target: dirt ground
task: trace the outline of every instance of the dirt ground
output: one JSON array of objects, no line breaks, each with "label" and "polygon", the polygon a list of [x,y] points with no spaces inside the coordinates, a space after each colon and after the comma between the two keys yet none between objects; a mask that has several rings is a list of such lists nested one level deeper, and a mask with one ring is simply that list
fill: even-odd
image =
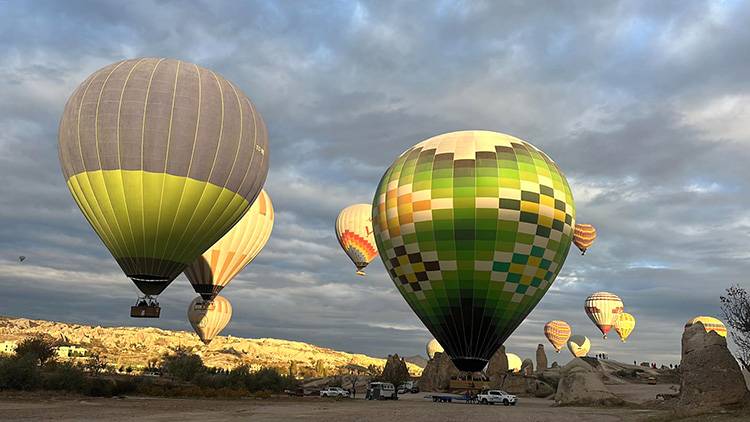
[{"label": "dirt ground", "polygon": [[108,399],[28,393],[0,396],[0,420],[41,421],[49,420],[64,421],[93,420],[126,421],[178,421],[182,422],[219,420],[224,421],[238,420],[251,421],[378,421],[423,421],[427,422],[450,421],[469,421],[473,422],[492,421],[574,421],[578,422],[637,421],[655,417],[661,419],[667,414],[660,411],[632,408],[605,409],[599,408],[553,407],[551,400],[520,397],[517,407],[470,405],[455,402],[440,404],[424,398],[425,393],[404,395],[397,401],[365,401],[360,398],[345,400],[322,399],[313,397],[258,400],[175,399],[134,397]]}]

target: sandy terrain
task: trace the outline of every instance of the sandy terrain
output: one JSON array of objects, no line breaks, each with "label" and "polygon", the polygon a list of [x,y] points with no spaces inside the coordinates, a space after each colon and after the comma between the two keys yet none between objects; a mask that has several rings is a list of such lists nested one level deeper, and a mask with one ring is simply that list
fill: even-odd
[{"label": "sandy terrain", "polygon": [[600,422],[641,420],[649,416],[662,416],[663,413],[650,410],[552,407],[552,400],[522,398],[516,407],[471,405],[456,403],[437,404],[423,398],[425,394],[405,395],[397,402],[366,401],[359,398],[354,400],[324,400],[317,398],[255,400],[164,399],[130,397],[123,399],[106,399],[28,394],[0,395],[0,420],[26,420],[31,421],[56,420],[165,421],[178,420],[182,422],[217,420],[287,421],[292,420],[317,421],[460,421],[469,420],[473,422],[492,421],[592,421]]}]

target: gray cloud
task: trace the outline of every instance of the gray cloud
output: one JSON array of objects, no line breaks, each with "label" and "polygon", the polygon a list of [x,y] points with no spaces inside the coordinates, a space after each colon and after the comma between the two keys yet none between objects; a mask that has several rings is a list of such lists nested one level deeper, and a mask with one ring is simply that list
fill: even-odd
[{"label": "gray cloud", "polygon": [[[533,6],[526,2],[255,2],[139,2],[125,7],[119,2],[76,2],[3,3],[0,19],[0,201],[0,279],[5,314],[109,325],[145,323],[125,317],[135,292],[83,218],[67,192],[57,163],[56,136],[58,119],[68,95],[87,75],[110,62],[136,56],[173,56],[213,68],[237,84],[255,101],[271,132],[271,171],[266,185],[278,214],[272,239],[256,261],[225,290],[237,312],[227,334],[290,338],[373,355],[421,353],[429,335],[395,290],[379,262],[373,263],[366,279],[355,278],[331,231],[336,213],[351,202],[368,202],[383,171],[398,154],[418,141],[443,132],[471,128],[497,130],[527,139],[553,156],[569,177],[577,200],[579,220],[596,224],[601,238],[585,258],[572,252],[554,287],[508,342],[508,349],[528,357],[542,339],[541,327],[548,319],[566,319],[594,341],[594,347],[622,360],[677,361],[682,323],[696,314],[718,314],[718,296],[731,282],[749,286],[745,277],[750,223],[747,174],[750,103],[745,71],[750,65],[749,6],[732,2],[604,2],[592,6],[563,2]],[[627,345],[600,341],[581,308],[586,295],[602,288],[620,294],[638,319],[637,331]],[[182,277],[163,294],[164,316],[155,323],[164,328],[188,329],[183,310],[193,295]],[[13,261],[22,254],[29,258],[23,265]]]}]

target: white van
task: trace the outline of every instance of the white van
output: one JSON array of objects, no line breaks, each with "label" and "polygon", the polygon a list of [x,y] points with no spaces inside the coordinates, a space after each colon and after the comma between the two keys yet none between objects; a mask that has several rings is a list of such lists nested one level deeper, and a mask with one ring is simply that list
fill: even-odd
[{"label": "white van", "polygon": [[396,389],[392,383],[384,382],[371,382],[368,386],[366,395],[366,399],[371,400],[398,400]]}]

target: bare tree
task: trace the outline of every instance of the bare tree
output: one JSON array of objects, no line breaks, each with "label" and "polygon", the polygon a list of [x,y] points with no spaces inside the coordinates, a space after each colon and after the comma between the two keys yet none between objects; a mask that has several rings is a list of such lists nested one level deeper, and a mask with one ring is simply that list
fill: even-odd
[{"label": "bare tree", "polygon": [[726,321],[730,328],[730,333],[732,341],[737,345],[738,351],[738,357],[744,368],[750,370],[750,294],[738,285],[729,287],[726,291],[726,296],[720,297],[722,303],[721,307]]}]

